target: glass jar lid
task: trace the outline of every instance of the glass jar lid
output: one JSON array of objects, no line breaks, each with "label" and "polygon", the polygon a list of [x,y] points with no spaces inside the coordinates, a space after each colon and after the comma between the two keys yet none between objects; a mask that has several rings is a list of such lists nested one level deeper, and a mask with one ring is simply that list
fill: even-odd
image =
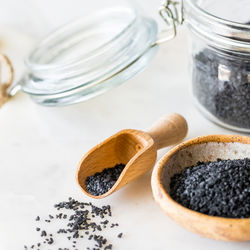
[{"label": "glass jar lid", "polygon": [[[142,70],[153,57],[157,49],[155,42],[157,38],[158,31],[156,22],[153,19],[142,16],[136,10],[125,7],[115,7],[95,12],[96,13],[70,23],[58,29],[38,44],[26,61],[28,70],[19,83],[22,90],[30,95],[35,102],[45,105],[52,106],[64,105],[78,102],[86,100],[102,93],[124,82]],[[15,87],[9,91],[15,92]]]},{"label": "glass jar lid", "polygon": [[[0,91],[7,96],[13,96],[20,89],[31,96],[34,101],[40,104],[48,106],[56,106],[65,105],[87,100],[121,84],[145,68],[157,51],[158,45],[175,37],[177,24],[183,23],[182,13],[182,0],[180,5],[177,1],[165,0],[158,12],[167,25],[167,29],[162,31],[159,38],[157,22],[151,18],[143,16],[141,12],[126,6],[118,7],[104,8],[89,15],[61,27],[39,43],[26,60],[27,70],[21,79],[13,84],[6,90]],[[178,11],[177,5],[180,7],[181,11]]]}]

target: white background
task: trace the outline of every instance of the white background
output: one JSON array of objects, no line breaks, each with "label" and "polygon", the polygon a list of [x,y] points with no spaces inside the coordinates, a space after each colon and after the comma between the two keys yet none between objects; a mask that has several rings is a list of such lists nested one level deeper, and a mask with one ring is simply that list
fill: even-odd
[{"label": "white background", "polygon": [[[192,104],[188,71],[188,51],[186,29],[180,29],[177,39],[162,46],[157,55],[145,71],[121,86],[88,102],[61,108],[48,108],[39,106],[33,103],[27,95],[19,94],[3,107],[0,112],[0,250],[16,250],[23,249],[24,244],[30,245],[41,239],[35,230],[36,223],[34,219],[37,214],[44,216],[53,212],[53,204],[70,196],[74,197],[81,201],[91,201],[97,205],[111,204],[113,212],[114,221],[120,224],[120,228],[113,231],[107,231],[107,236],[118,250],[135,249],[155,250],[160,249],[175,250],[179,249],[194,250],[241,250],[250,248],[250,243],[237,243],[221,242],[203,238],[187,231],[168,218],[153,200],[150,184],[150,172],[104,200],[91,200],[82,193],[75,182],[75,171],[78,163],[85,152],[102,140],[123,128],[146,129],[158,118],[162,115],[171,112],[178,112],[185,116],[189,124],[189,133],[187,139],[202,135],[234,132],[223,129],[208,121],[196,110]],[[0,1],[0,50],[9,54],[14,62],[18,77],[23,70],[22,60],[33,46],[33,42],[43,36],[53,28],[75,17],[83,15],[91,4],[102,4],[106,1],[63,0],[21,0]],[[159,0],[138,1],[146,12],[156,17]],[[63,241],[58,240],[54,246],[47,249],[56,249],[66,246]],[[82,241],[78,249],[86,249],[86,241]],[[124,239],[117,239],[116,234],[120,232],[124,233]],[[164,149],[158,153],[158,159],[168,150]]]}]

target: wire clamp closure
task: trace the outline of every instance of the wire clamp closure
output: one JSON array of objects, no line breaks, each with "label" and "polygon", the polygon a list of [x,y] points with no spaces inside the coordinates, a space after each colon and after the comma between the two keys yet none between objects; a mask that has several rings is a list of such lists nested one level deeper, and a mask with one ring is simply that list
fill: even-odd
[{"label": "wire clamp closure", "polygon": [[163,37],[158,39],[155,43],[155,45],[157,45],[163,43],[172,39],[176,37],[177,31],[177,26],[182,24],[184,20],[183,15],[183,0],[177,2],[177,1],[168,0],[164,0],[160,8],[159,9],[159,14],[166,24],[167,24],[168,28],[162,31],[161,34]]}]

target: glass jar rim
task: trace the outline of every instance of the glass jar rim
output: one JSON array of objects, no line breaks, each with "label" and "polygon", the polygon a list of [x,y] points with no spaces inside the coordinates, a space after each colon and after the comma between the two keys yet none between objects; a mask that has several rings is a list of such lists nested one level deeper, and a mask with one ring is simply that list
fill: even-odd
[{"label": "glass jar rim", "polygon": [[250,25],[227,20],[212,14],[203,9],[197,4],[197,0],[186,0],[183,7],[184,9],[185,20],[193,33],[205,40],[210,44],[223,50],[228,50],[237,52],[242,53],[250,53]]},{"label": "glass jar rim", "polygon": [[56,29],[55,32],[43,40],[33,52],[27,62],[28,70],[19,83],[23,91],[31,95],[34,100],[41,104],[50,106],[70,104],[89,99],[107,90],[124,82],[139,72],[150,62],[158,47],[154,42],[157,40],[158,30],[157,24],[154,19],[143,16],[136,9],[125,7],[115,7],[96,11],[93,15],[79,19]]},{"label": "glass jar rim", "polygon": [[64,69],[79,61],[78,59],[73,60],[65,62],[59,64],[57,63],[51,64],[45,63],[41,63],[37,62],[37,57],[40,57],[43,52],[48,50],[51,45],[50,43],[56,43],[56,47],[60,41],[61,35],[68,34],[73,27],[77,26],[88,25],[90,24],[86,24],[86,19],[88,23],[94,22],[98,19],[102,20],[101,19],[115,12],[120,14],[124,14],[131,17],[131,20],[127,23],[125,27],[118,32],[112,37],[97,47],[87,52],[84,56],[84,61],[90,57],[94,54],[98,54],[99,51],[104,47],[108,45],[111,46],[115,46],[115,45],[124,33],[128,32],[131,27],[136,21],[138,17],[136,12],[134,9],[122,7],[117,7],[113,8],[106,8],[108,9],[98,11],[83,18],[77,19],[59,27],[45,38],[37,44],[36,48],[31,52],[29,56],[25,61],[26,65],[33,71],[39,70],[45,70],[49,69],[54,70],[60,66],[60,69]]},{"label": "glass jar rim", "polygon": [[199,14],[212,20],[218,23],[224,24],[227,25],[236,26],[238,27],[250,29],[250,24],[246,24],[230,20],[220,17],[209,12],[202,8],[197,4],[196,0],[186,0],[183,2],[186,2],[193,10]]}]

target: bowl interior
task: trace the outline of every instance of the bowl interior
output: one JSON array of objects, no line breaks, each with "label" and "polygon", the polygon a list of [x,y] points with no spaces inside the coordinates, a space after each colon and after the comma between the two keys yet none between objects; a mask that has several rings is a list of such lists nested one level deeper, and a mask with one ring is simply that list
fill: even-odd
[{"label": "bowl interior", "polygon": [[210,161],[215,161],[219,158],[223,160],[228,159],[240,159],[250,157],[250,145],[242,143],[236,142],[229,142],[225,143],[221,142],[205,142],[207,143],[194,144],[179,150],[165,163],[162,169],[161,178],[161,182],[166,191],[169,193],[170,189],[170,185],[171,177],[177,173],[181,172],[185,168],[194,165],[199,161],[205,162]]}]

